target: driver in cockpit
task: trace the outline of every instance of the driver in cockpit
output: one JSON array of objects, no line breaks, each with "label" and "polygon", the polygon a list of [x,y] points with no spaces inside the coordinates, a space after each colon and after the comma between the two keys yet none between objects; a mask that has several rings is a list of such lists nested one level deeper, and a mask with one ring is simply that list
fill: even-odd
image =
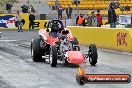
[{"label": "driver in cockpit", "polygon": [[47,31],[50,33],[50,37],[51,35],[54,39],[55,38],[59,37],[61,32],[60,33],[60,28],[58,22],[52,22],[54,23],[50,22],[52,23],[48,26],[50,26]]},{"label": "driver in cockpit", "polygon": [[68,35],[69,31],[64,29],[63,25],[60,25],[63,23],[56,21],[50,21],[52,22],[48,24],[50,25],[47,27],[49,27],[47,31],[49,32],[50,36],[52,36],[53,38],[62,37],[60,36],[64,37],[67,33]]},{"label": "driver in cockpit", "polygon": [[51,36],[55,38],[59,37],[60,36],[59,25],[58,23],[54,23],[53,25],[52,23],[51,32]]}]

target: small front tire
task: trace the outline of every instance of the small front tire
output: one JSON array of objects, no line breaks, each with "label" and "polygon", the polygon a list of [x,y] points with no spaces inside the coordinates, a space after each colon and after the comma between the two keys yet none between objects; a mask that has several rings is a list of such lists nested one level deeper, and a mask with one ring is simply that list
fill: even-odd
[{"label": "small front tire", "polygon": [[89,57],[89,61],[91,65],[96,65],[98,57],[98,55],[96,45],[92,44],[89,46],[89,52],[88,53]]},{"label": "small front tire", "polygon": [[53,46],[51,46],[50,55],[49,54],[50,58],[50,63],[51,67],[56,67],[57,63],[57,59],[58,57],[57,53],[57,49],[55,45]]},{"label": "small front tire", "polygon": [[73,50],[76,51],[80,51],[80,48],[78,40],[75,36],[74,39],[72,43],[73,47]]}]

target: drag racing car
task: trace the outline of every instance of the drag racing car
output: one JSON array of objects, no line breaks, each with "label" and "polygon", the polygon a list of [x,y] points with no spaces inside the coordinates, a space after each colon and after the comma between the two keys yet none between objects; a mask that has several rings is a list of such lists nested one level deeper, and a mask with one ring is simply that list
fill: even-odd
[{"label": "drag racing car", "polygon": [[95,65],[97,63],[97,59],[98,57],[96,45],[92,44],[90,45],[86,54],[83,54],[80,50],[79,42],[78,41],[76,37],[73,37],[72,33],[66,28],[64,28],[62,21],[58,20],[52,20],[48,22],[47,29],[41,29],[39,30],[39,34],[38,38],[32,39],[31,44],[31,55],[32,59],[34,62],[38,62],[44,60],[46,60],[46,58],[42,58],[42,56],[48,56],[49,62],[51,66],[52,67],[56,67],[57,63],[58,60],[62,61],[66,64],[81,64],[85,63],[87,58],[89,58],[89,61],[91,65]]}]

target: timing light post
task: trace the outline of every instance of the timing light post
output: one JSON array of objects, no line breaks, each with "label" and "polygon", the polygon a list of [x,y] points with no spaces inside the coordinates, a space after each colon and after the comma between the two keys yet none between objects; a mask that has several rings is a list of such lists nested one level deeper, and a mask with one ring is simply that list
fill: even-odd
[{"label": "timing light post", "polygon": [[77,1],[77,9],[76,7],[77,13],[77,17],[78,15],[78,0]]},{"label": "timing light post", "polygon": [[28,15],[29,13],[29,8],[30,0],[28,0]]}]

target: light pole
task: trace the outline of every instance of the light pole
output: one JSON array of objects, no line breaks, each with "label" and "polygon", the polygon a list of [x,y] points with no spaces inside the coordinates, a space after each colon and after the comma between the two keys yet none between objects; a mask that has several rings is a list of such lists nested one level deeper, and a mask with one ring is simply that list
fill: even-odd
[{"label": "light pole", "polygon": [[30,0],[28,0],[28,15],[29,13],[29,8]]},{"label": "light pole", "polygon": [[77,17],[78,15],[78,0],[77,1],[77,9],[76,7],[77,13]]}]

